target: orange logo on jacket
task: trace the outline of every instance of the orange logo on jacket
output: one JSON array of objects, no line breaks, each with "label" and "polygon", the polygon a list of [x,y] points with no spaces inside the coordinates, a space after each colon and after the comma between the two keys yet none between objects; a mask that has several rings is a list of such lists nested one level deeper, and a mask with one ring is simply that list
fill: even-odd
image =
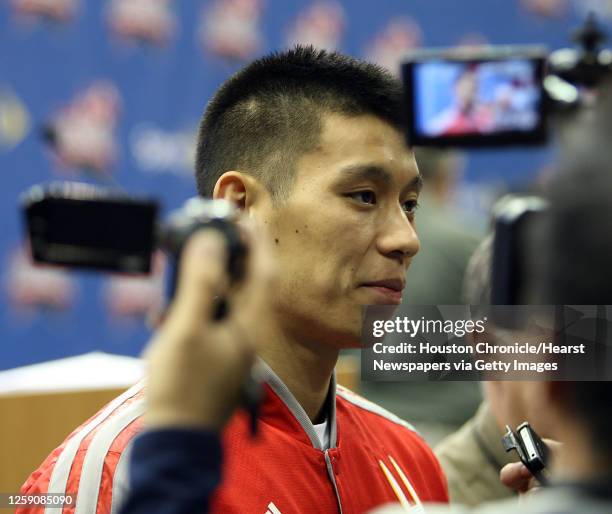
[{"label": "orange logo on jacket", "polygon": [[[414,514],[425,513],[423,506],[414,488],[405,473],[393,457],[389,455],[388,458],[391,464],[390,468],[382,459],[377,460],[386,479],[404,510]],[[405,487],[403,489],[400,483]]]}]

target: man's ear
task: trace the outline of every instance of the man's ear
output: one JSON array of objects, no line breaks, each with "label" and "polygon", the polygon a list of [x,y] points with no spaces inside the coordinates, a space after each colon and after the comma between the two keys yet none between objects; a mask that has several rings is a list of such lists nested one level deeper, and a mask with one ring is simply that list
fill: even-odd
[{"label": "man's ear", "polygon": [[238,171],[229,171],[221,175],[217,181],[213,193],[213,199],[224,199],[230,201],[237,207],[242,210],[247,210],[253,203],[260,192],[261,187],[258,181],[253,177]]}]

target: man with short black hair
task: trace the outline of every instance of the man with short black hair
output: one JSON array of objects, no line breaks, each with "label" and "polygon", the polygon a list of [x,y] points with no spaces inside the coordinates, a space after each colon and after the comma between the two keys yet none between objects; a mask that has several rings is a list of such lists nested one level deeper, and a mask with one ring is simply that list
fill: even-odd
[{"label": "man with short black hair", "polygon": [[297,161],[303,155],[314,150],[319,143],[325,117],[335,113],[350,117],[372,115],[400,130],[402,126],[400,103],[402,93],[400,83],[380,68],[370,63],[357,60],[336,52],[332,53],[307,47],[297,47],[293,50],[261,58],[237,73],[221,86],[209,104],[200,125],[196,157],[196,177],[198,192],[201,196],[212,197],[217,180],[228,170],[243,170],[261,181],[276,201],[288,197],[297,169]]},{"label": "man with short black hair", "polygon": [[[336,53],[300,47],[255,61],[223,84],[208,106],[198,134],[196,173],[199,195],[231,201],[259,226],[259,237],[267,238],[278,273],[275,289],[258,300],[270,307],[270,316],[253,317],[251,304],[233,308],[226,326],[198,316],[193,302],[179,302],[157,337],[179,344],[186,339],[240,338],[240,332],[257,339],[266,384],[258,437],[252,440],[244,413],[235,414],[229,421],[222,436],[225,451],[224,478],[211,504],[211,512],[269,513],[361,513],[397,499],[415,510],[425,501],[448,501],[445,480],[434,454],[409,424],[336,384],[333,371],[340,349],[360,345],[363,305],[401,303],[406,270],[420,245],[413,225],[421,181],[412,151],[407,147],[401,127],[401,86],[391,75],[376,66]],[[25,483],[22,492],[77,492],[77,511],[82,513],[115,512],[125,494],[128,471],[127,450],[141,427],[145,390],[137,386],[72,434]],[[168,404],[155,422],[161,426],[198,424],[198,419],[185,420],[178,407]],[[184,392],[196,404],[203,392]]]}]

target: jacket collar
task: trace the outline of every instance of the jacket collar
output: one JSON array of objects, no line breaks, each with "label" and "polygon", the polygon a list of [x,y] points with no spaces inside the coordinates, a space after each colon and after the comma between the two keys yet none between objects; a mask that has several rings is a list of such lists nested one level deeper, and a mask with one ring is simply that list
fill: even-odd
[{"label": "jacket collar", "polygon": [[[296,435],[317,449],[324,450],[315,431],[313,424],[303,408],[298,402],[288,388],[270,367],[260,358],[258,362],[258,373],[267,386],[267,392],[261,410],[261,421],[273,425],[292,435]],[[334,371],[331,378],[328,396],[326,400],[327,410],[327,419],[330,431],[330,448],[335,448],[337,441],[336,400],[336,380]]]}]

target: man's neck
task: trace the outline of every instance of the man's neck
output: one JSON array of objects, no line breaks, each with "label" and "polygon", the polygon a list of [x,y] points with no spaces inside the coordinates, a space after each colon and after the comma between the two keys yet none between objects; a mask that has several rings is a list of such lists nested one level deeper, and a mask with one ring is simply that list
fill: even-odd
[{"label": "man's neck", "polygon": [[559,435],[559,440],[563,442],[563,446],[557,457],[553,456],[553,471],[556,479],[565,482],[587,482],[595,480],[604,476],[609,476],[611,472],[609,465],[602,464],[601,457],[597,455],[596,450],[593,446],[590,434],[585,428],[575,424],[573,429]]},{"label": "man's neck", "polygon": [[261,356],[288,388],[307,414],[311,421],[320,422],[326,414],[322,412],[328,394],[331,377],[338,357],[339,351],[326,345],[309,343],[305,344],[289,338],[276,336],[268,339],[266,344],[259,352]]}]

